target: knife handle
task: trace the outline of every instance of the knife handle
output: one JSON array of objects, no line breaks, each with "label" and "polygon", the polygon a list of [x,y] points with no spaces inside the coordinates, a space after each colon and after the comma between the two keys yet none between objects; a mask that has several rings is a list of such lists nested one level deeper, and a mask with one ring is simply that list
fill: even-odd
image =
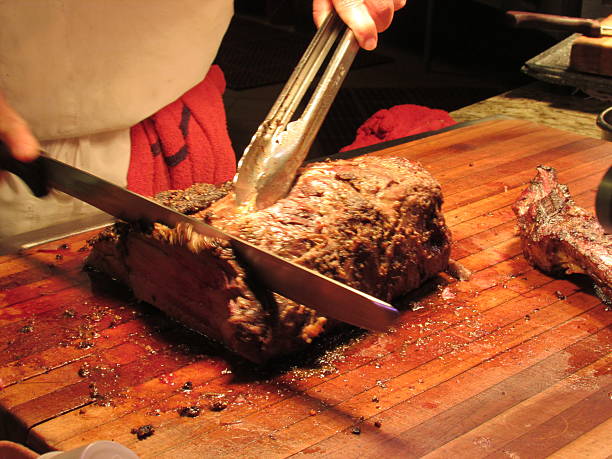
[{"label": "knife handle", "polygon": [[48,194],[49,190],[47,176],[43,161],[40,157],[30,162],[23,162],[14,158],[6,144],[0,141],[0,170],[5,170],[16,175],[26,183],[36,197],[42,197]]},{"label": "knife handle", "polygon": [[591,19],[536,13],[521,11],[507,11],[506,16],[510,24],[514,27],[523,28],[555,30],[578,33],[591,37],[601,37],[601,25],[599,21]]}]

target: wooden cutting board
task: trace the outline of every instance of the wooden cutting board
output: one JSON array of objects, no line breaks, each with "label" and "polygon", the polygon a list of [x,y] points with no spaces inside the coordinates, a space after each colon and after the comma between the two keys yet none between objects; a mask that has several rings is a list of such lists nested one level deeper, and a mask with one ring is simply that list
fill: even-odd
[{"label": "wooden cutting board", "polygon": [[[100,439],[120,441],[144,458],[205,457],[283,457],[305,453],[338,457],[452,457],[544,457],[556,452],[565,457],[610,456],[610,444],[612,316],[583,279],[554,279],[528,266],[520,251],[511,205],[542,163],[557,168],[561,182],[567,183],[578,204],[591,209],[598,183],[612,162],[612,144],[520,120],[495,119],[374,152],[379,155],[400,155],[422,162],[442,184],[445,195],[445,214],[454,236],[453,256],[474,273],[468,282],[457,282],[444,274],[400,305],[405,310],[400,321],[389,333],[373,334],[347,331],[299,356],[266,369],[257,369],[167,319],[147,305],[134,304],[124,292],[91,278],[82,269],[87,233],[0,258],[0,404],[2,437],[25,443],[38,451],[67,450]],[[140,441],[131,429],[151,424],[154,434]],[[197,417],[180,416],[182,408],[201,407]]]},{"label": "wooden cutting board", "polygon": [[[607,76],[612,76],[612,36],[607,36],[595,38],[580,36],[572,44],[570,55],[570,68],[576,71]],[[612,14],[602,21],[603,25],[612,26]]]}]

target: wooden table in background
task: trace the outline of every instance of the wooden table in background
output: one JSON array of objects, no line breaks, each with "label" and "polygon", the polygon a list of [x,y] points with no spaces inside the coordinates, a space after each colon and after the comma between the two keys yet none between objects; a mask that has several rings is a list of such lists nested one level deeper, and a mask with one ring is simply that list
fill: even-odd
[{"label": "wooden table in background", "polygon": [[[591,210],[597,185],[612,162],[612,144],[520,120],[498,119],[467,126],[408,143],[391,146],[374,154],[404,156],[421,162],[441,182],[445,196],[445,215],[454,235],[453,256],[474,273],[468,282],[456,282],[444,275],[413,299],[414,312],[406,309],[399,323],[388,333],[362,335],[330,352],[317,369],[303,363],[261,371],[233,358],[145,305],[134,304],[118,290],[101,289],[81,270],[87,233],[0,258],[0,405],[2,436],[41,451],[70,449],[100,439],[119,441],[145,458],[198,457],[284,457],[303,454],[338,457],[546,457],[608,457],[612,452],[611,314],[582,280],[552,279],[529,266],[520,252],[511,205],[542,163],[557,168],[560,182],[567,183],[577,203]],[[155,428],[154,435],[139,441],[131,429],[149,424]],[[203,407],[198,417],[180,417],[180,408],[195,405]],[[226,401],[228,407],[217,412],[208,408],[215,401]]]}]

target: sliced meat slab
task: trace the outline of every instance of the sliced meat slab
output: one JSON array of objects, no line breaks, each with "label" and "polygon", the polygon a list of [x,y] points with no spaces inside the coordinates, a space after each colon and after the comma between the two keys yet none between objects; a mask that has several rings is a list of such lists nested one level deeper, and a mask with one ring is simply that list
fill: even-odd
[{"label": "sliced meat slab", "polygon": [[513,209],[516,214],[523,252],[529,262],[543,271],[557,276],[576,273],[588,275],[593,279],[604,301],[612,300],[612,235],[606,234],[595,216],[575,204],[566,185],[558,183],[555,169],[545,166],[539,166],[535,177],[514,204]]}]

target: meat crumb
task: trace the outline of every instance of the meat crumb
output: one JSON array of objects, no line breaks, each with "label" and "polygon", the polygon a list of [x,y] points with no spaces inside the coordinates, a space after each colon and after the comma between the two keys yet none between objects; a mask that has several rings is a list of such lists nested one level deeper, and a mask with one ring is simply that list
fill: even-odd
[{"label": "meat crumb", "polygon": [[377,396],[373,396],[371,400],[373,402],[379,402],[379,398]]},{"label": "meat crumb", "polygon": [[149,425],[144,425],[137,428],[132,428],[131,433],[136,435],[138,440],[143,440],[154,434],[155,430],[153,426],[154,425],[148,424]]},{"label": "meat crumb", "polygon": [[449,259],[447,270],[447,273],[451,276],[461,281],[465,281],[469,280],[472,274],[470,270],[465,267],[460,263],[452,259]]},{"label": "meat crumb", "polygon": [[356,435],[360,435],[361,431],[360,427],[358,426],[354,426],[352,430],[352,434]]},{"label": "meat crumb", "polygon": [[310,417],[311,416],[315,416],[317,414],[315,410],[313,409],[312,408],[309,412]]},{"label": "meat crumb", "polygon": [[381,428],[382,424],[382,422],[380,421],[376,421],[375,420],[374,425],[377,428]]},{"label": "meat crumb", "polygon": [[565,300],[566,298],[566,297],[561,291],[557,290],[555,293],[555,294],[559,300]]},{"label": "meat crumb", "polygon": [[190,406],[181,408],[179,411],[179,415],[182,417],[196,417],[200,415],[201,410],[199,406]]},{"label": "meat crumb", "polygon": [[89,387],[90,391],[89,396],[90,394],[90,398],[94,399],[101,398],[101,395],[97,386],[95,382],[94,383],[90,383],[88,387]]},{"label": "meat crumb", "polygon": [[23,326],[19,331],[22,333],[32,333],[34,328],[32,324],[30,324]]},{"label": "meat crumb", "polygon": [[79,368],[78,373],[79,376],[83,378],[90,376],[90,370],[88,366],[89,365],[84,365],[83,367]]},{"label": "meat crumb", "polygon": [[228,404],[226,402],[220,401],[213,401],[210,406],[210,410],[213,411],[221,411],[227,408]]},{"label": "meat crumb", "polygon": [[192,391],[193,387],[193,383],[190,381],[188,381],[184,383],[181,389],[186,392]]}]

